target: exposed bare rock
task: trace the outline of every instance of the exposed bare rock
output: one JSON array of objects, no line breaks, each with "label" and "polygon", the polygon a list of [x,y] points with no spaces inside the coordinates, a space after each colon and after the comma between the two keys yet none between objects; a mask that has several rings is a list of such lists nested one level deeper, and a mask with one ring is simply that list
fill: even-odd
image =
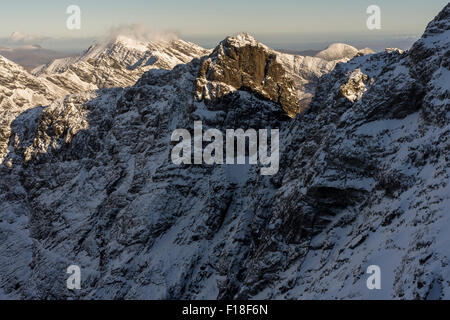
[{"label": "exposed bare rock", "polygon": [[[347,61],[358,53],[357,49],[351,54],[345,51],[337,57],[330,56],[325,59],[318,57],[305,57],[277,52],[260,43],[248,34],[241,34],[237,36],[225,39],[208,58],[204,59],[196,84],[196,93],[199,100],[216,100],[237,90],[250,90],[269,100],[280,104],[290,117],[294,117],[307,108],[314,94],[318,79],[323,75],[333,70],[337,63]],[[351,48],[345,44],[345,48]]]},{"label": "exposed bare rock", "polygon": [[299,112],[299,104],[295,84],[292,78],[288,77],[283,67],[277,60],[276,54],[247,34],[242,34],[234,38],[229,37],[220,44],[208,58],[204,60],[197,79],[196,90],[197,97],[201,100],[220,99],[226,95],[236,90],[247,90],[252,91],[271,101],[279,103],[288,114],[293,116]]},{"label": "exposed bare rock", "polygon": [[[247,36],[226,40],[211,56],[181,64],[171,70],[149,69],[134,86],[73,94],[45,106],[28,108],[12,120],[7,156],[0,166],[0,297],[32,299],[280,299],[448,299],[450,295],[449,271],[450,143],[449,81],[450,5],[447,5],[409,52],[388,51],[366,56],[357,56],[348,62],[338,64],[333,71],[321,77],[309,108],[291,120],[287,117],[270,83],[292,84],[287,80],[290,70],[279,55],[272,59],[271,51]],[[170,160],[172,131],[178,128],[193,130],[194,120],[202,121],[205,129],[254,128],[280,128],[280,173],[272,177],[260,176],[258,166],[176,166]],[[382,271],[383,289],[375,292],[366,289],[366,273],[368,265],[379,265]],[[77,264],[82,269],[82,290],[72,292],[66,288],[67,266]]]},{"label": "exposed bare rock", "polygon": [[363,95],[367,90],[367,86],[369,81],[369,77],[362,73],[360,69],[356,69],[349,74],[349,78],[348,82],[340,87],[340,94],[345,97],[351,102],[355,102],[361,99]]}]

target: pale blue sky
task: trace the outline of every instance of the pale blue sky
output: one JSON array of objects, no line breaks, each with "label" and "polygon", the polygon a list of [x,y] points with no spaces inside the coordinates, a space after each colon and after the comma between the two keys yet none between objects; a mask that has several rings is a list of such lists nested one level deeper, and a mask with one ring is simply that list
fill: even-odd
[{"label": "pale blue sky", "polygon": [[[359,38],[389,35],[420,35],[428,22],[449,2],[438,0],[349,0],[345,1],[329,0],[304,1],[300,0],[181,0],[124,0],[118,1],[94,0],[32,0],[26,1],[22,0],[8,1],[4,0],[1,4],[0,17],[0,38],[9,36],[14,30],[27,34],[68,38],[98,37],[105,34],[112,27],[128,24],[142,23],[152,29],[174,31],[186,38],[220,39],[224,36],[244,31],[260,36],[289,38],[289,35],[306,35],[312,41],[315,35],[321,35],[321,40],[358,36]],[[82,12],[82,28],[78,31],[66,30],[66,7],[72,4],[80,5]],[[366,27],[366,8],[372,4],[380,6],[382,10],[382,31],[369,31]]]}]

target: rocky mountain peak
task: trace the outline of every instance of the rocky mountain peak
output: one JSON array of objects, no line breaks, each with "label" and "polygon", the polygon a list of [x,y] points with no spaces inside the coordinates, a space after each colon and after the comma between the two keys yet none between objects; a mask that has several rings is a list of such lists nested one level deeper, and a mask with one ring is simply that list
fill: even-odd
[{"label": "rocky mountain peak", "polygon": [[334,44],[322,52],[316,57],[306,57],[281,53],[274,50],[261,43],[248,33],[242,33],[236,36],[227,38],[220,43],[207,58],[203,59],[196,83],[196,98],[201,101],[215,101],[237,90],[251,91],[263,98],[279,104],[290,117],[294,117],[299,113],[306,109],[313,96],[318,79],[324,74],[332,70],[337,63],[347,61],[354,57],[374,53],[368,48],[360,50],[345,44]]},{"label": "rocky mountain peak", "polygon": [[433,35],[440,34],[447,32],[450,30],[450,4],[449,2],[441,11],[428,25],[423,36],[423,38],[427,38]]},{"label": "rocky mountain peak", "polygon": [[227,37],[223,42],[226,46],[234,47],[251,46],[258,46],[262,44],[254,38],[251,34],[247,33],[240,33],[239,35]]},{"label": "rocky mountain peak", "polygon": [[450,40],[450,4],[448,4],[428,25],[422,37],[412,46],[411,50],[407,53],[408,59],[405,64],[414,70],[413,75],[417,80],[417,85],[425,95],[423,99],[423,108],[428,120],[434,123],[442,125],[446,123],[450,118],[450,114],[448,110],[450,95]]},{"label": "rocky mountain peak", "polygon": [[[450,119],[448,115],[449,43],[447,6],[409,53],[391,50],[338,63],[317,58],[280,54],[244,36],[242,40],[226,38],[213,52],[172,69],[146,71],[137,84],[69,95],[46,106],[18,108],[11,114],[9,104],[0,109],[5,132],[0,132],[0,154],[4,150],[4,159],[0,157],[0,196],[2,207],[0,230],[0,298],[57,299],[449,299],[448,267],[450,187],[449,181]],[[261,177],[257,166],[206,165],[176,166],[170,160],[170,136],[176,128],[191,128],[194,118],[213,128],[280,128],[280,171],[275,177]],[[43,77],[31,77],[7,63],[8,70],[0,73],[1,93],[21,104],[24,87],[40,91]],[[94,68],[91,60],[72,63],[67,71],[82,80],[109,79],[109,85],[132,73],[105,60],[105,68]],[[314,96],[308,109],[292,119],[278,116],[281,107],[294,115],[297,98],[291,102],[286,99],[314,86]],[[83,290],[67,291],[65,269],[74,263],[83,267]],[[383,269],[383,291],[367,291],[365,273],[372,263]],[[62,72],[61,83],[68,83]]]},{"label": "rocky mountain peak", "polygon": [[235,37],[229,37],[222,41],[209,57],[203,60],[196,82],[196,95],[198,99],[207,101],[220,99],[232,92],[238,90],[244,90],[251,91],[266,99],[278,103],[289,115],[293,116],[299,112],[299,100],[295,83],[293,79],[287,74],[285,69],[281,63],[277,60],[277,53],[256,41],[251,35],[243,33]]}]

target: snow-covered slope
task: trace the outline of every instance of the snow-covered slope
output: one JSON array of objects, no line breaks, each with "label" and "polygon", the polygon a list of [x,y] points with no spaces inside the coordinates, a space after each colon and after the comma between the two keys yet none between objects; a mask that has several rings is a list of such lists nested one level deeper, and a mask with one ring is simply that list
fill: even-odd
[{"label": "snow-covered slope", "polygon": [[[409,52],[390,51],[354,58],[321,78],[309,108],[294,119],[286,117],[281,100],[272,99],[268,85],[265,97],[259,82],[260,72],[252,70],[248,54],[267,63],[267,50],[258,44],[247,46],[247,39],[227,39],[208,57],[177,66],[172,70],[149,70],[133,87],[104,89],[94,93],[74,94],[45,108],[37,108],[21,114],[14,120],[7,158],[0,167],[0,200],[2,207],[0,222],[0,294],[7,298],[209,299],[222,298],[348,298],[420,298],[427,299],[450,298],[449,239],[450,114],[449,87],[450,5],[447,5]],[[202,120],[205,128],[281,128],[280,172],[274,177],[261,176],[256,166],[175,166],[170,160],[170,136],[176,128],[193,128],[193,120]],[[246,90],[231,90],[217,100],[198,99],[198,84],[205,82],[226,84],[228,78],[218,78],[206,71],[224,70],[231,75],[248,76]],[[73,263],[82,267],[82,291],[69,291],[66,287],[66,268]],[[369,291],[366,286],[368,265],[380,265],[382,273],[382,291]],[[276,79],[275,84],[289,84],[287,68],[275,58],[270,72]]]},{"label": "snow-covered slope", "polygon": [[37,68],[30,73],[15,63],[5,58],[0,55],[0,112],[1,116],[0,131],[0,159],[3,160],[7,152],[6,148],[10,137],[11,122],[20,114],[29,109],[48,105],[52,102],[69,94],[86,92],[89,97],[89,92],[106,87],[124,87],[132,85],[141,77],[144,72],[152,68],[171,69],[179,64],[185,63],[209,53],[209,51],[179,39],[166,40],[162,39],[152,42],[139,41],[125,36],[118,35],[112,39],[92,46],[81,56],[71,57],[55,60],[49,64]]},{"label": "snow-covered slope", "polygon": [[58,98],[68,94],[68,92],[43,79],[38,79],[30,74],[20,66],[0,55],[0,161],[3,161],[10,135],[10,126],[12,121],[20,114],[32,107],[36,106],[45,106]]},{"label": "snow-covered slope", "polygon": [[192,43],[186,42],[180,39],[160,40],[149,42],[142,41],[120,35],[110,40],[98,43],[90,47],[86,52],[79,56],[55,60],[50,64],[36,68],[31,72],[35,75],[45,79],[73,93],[101,88],[122,87],[133,85],[142,75],[146,71],[153,68],[164,69],[171,69],[177,65],[189,62],[193,59],[206,55],[208,51]]},{"label": "snow-covered slope", "polygon": [[[258,245],[247,274],[248,285],[240,288],[240,297],[276,298],[347,298],[448,299],[450,295],[449,245],[450,171],[449,161],[450,105],[449,75],[450,23],[450,4],[432,21],[424,35],[408,53],[391,51],[366,57],[356,58],[347,64],[342,64],[323,78],[310,108],[296,119],[291,132],[286,137],[287,148],[284,152],[287,163],[280,188],[273,200],[271,217]],[[367,291],[365,273],[369,265],[380,265],[382,273],[382,291]]]},{"label": "snow-covered slope", "polygon": [[[58,59],[47,65],[36,68],[32,73],[57,85],[72,93],[94,90],[98,88],[123,87],[133,85],[142,75],[146,71],[153,69],[173,69],[176,65],[186,63],[195,58],[199,58],[212,54],[206,59],[208,64],[213,60],[221,59],[227,50],[227,46],[231,46],[237,50],[246,50],[251,47],[253,51],[258,51],[268,59],[272,56],[276,57],[275,65],[281,64],[285,74],[284,78],[293,81],[292,90],[297,91],[297,97],[288,92],[283,96],[292,96],[292,102],[287,104],[285,110],[290,116],[294,116],[306,108],[313,97],[317,81],[322,75],[331,71],[337,63],[347,61],[357,53],[363,55],[363,51],[350,54],[344,50],[334,61],[331,56],[325,60],[321,58],[284,54],[271,49],[254,39],[251,35],[245,33],[225,39],[213,53],[197,46],[179,39],[161,40],[150,42],[142,41],[123,36],[117,36],[110,40],[92,46],[81,56]],[[220,98],[222,89],[226,91],[240,89],[236,83],[225,83],[221,81],[205,79],[196,89],[200,92],[200,86],[204,86],[205,98],[212,98],[208,91],[215,87],[219,92]],[[248,62],[241,61],[243,69],[247,68],[249,63],[266,63],[267,61],[259,61],[247,55]],[[346,48],[351,46],[341,45]]]},{"label": "snow-covered slope", "polygon": [[[40,81],[30,74],[20,66],[13,62],[1,56],[0,57],[0,106],[3,109],[10,109],[16,106],[20,107],[29,104],[47,103],[49,100],[58,90],[57,86],[52,85],[45,81]],[[60,95],[65,93],[60,91]]]}]

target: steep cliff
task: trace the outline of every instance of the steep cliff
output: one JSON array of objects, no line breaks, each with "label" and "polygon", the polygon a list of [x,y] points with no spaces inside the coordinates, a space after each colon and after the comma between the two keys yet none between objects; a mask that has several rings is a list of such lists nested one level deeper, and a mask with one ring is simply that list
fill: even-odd
[{"label": "steep cliff", "polygon": [[[377,54],[356,57],[347,63],[338,64],[334,71],[321,77],[309,107],[294,119],[289,119],[283,109],[293,114],[290,103],[299,97],[282,56],[273,57],[271,51],[247,36],[227,39],[209,56],[176,66],[173,70],[149,70],[133,87],[104,89],[95,92],[74,94],[53,102],[50,106],[27,109],[12,121],[8,150],[0,168],[0,200],[2,207],[0,222],[0,297],[12,298],[149,299],[283,298],[290,299],[322,298],[409,298],[437,299],[450,297],[449,238],[450,113],[449,86],[450,5],[446,5],[409,52],[390,50]],[[281,132],[281,153],[280,172],[274,177],[260,176],[258,166],[177,166],[170,161],[171,133],[178,128],[192,129],[194,120],[202,121],[205,128],[279,128]],[[365,273],[368,265],[380,265],[384,286],[377,293],[367,290]],[[82,290],[73,292],[66,289],[66,268],[74,263],[82,268]],[[286,86],[284,90],[276,90],[277,85]]]}]

